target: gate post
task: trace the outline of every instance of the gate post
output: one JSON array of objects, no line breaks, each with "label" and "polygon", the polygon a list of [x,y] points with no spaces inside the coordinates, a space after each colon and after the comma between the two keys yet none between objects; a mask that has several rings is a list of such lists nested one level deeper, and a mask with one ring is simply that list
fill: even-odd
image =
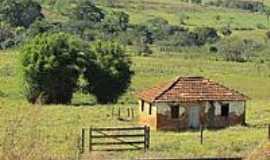
[{"label": "gate post", "polygon": [[92,126],[89,130],[89,150],[91,153],[92,149]]},{"label": "gate post", "polygon": [[146,153],[147,148],[148,150],[150,146],[150,127],[149,127],[145,125],[144,128],[144,150]]},{"label": "gate post", "polygon": [[86,129],[82,128],[81,139],[82,137],[81,142],[81,153],[84,153],[85,147],[85,130]]}]

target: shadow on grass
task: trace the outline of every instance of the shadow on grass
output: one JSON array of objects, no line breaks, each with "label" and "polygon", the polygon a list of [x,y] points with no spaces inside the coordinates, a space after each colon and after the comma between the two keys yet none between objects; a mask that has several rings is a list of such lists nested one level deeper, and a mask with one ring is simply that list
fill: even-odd
[{"label": "shadow on grass", "polygon": [[72,103],[71,105],[75,107],[94,107],[98,104],[95,102],[84,102],[82,103]]}]

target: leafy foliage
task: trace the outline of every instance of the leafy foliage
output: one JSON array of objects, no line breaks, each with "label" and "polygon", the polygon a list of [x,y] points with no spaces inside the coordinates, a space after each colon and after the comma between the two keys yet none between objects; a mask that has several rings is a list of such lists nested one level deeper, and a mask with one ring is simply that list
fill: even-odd
[{"label": "leafy foliage", "polygon": [[130,84],[133,73],[130,68],[131,66],[131,62],[129,58],[125,53],[125,51],[122,46],[115,42],[107,42],[99,41],[92,45],[92,51],[94,54],[95,63],[90,62],[85,73],[85,77],[89,83],[89,85],[87,89],[89,93],[91,93],[96,96],[98,102],[103,104],[108,103],[112,103],[117,102],[118,98],[126,91]]},{"label": "leafy foliage", "polygon": [[72,20],[84,21],[88,23],[93,24],[101,21],[105,16],[102,9],[98,8],[92,0],[81,0],[77,2],[74,8],[72,8],[71,12],[69,15]]},{"label": "leafy foliage", "polygon": [[261,45],[257,42],[253,40],[247,39],[241,39],[237,37],[233,37],[233,38],[226,39],[221,42],[218,46],[219,46],[218,49],[220,53],[224,56],[225,60],[229,61],[244,62],[248,61],[253,54],[253,51],[256,49],[261,47]]},{"label": "leafy foliage", "polygon": [[5,49],[13,46],[14,44],[13,39],[14,41],[15,36],[14,32],[9,25],[3,24],[4,23],[0,24],[0,49]]},{"label": "leafy foliage", "polygon": [[57,32],[61,31],[61,24],[57,23],[53,23],[46,20],[37,20],[39,21],[35,21],[30,27],[27,32],[27,36],[31,38],[31,37],[35,37],[36,35],[50,32]]},{"label": "leafy foliage", "polygon": [[104,32],[108,34],[112,34],[123,31],[126,31],[129,26],[129,15],[124,12],[112,12],[111,14],[107,14],[105,19],[103,23],[102,21],[102,28]]},{"label": "leafy foliage", "polygon": [[212,5],[220,7],[235,8],[244,10],[248,10],[254,12],[263,11],[264,6],[263,2],[248,0],[243,1],[241,0],[212,0],[207,2],[208,5]]},{"label": "leafy foliage", "polygon": [[193,31],[196,35],[197,36],[196,40],[198,45],[204,45],[206,43],[211,43],[216,42],[219,38],[218,34],[217,33],[216,29],[208,27],[199,27],[197,28]]},{"label": "leafy foliage", "polygon": [[24,46],[21,52],[22,71],[24,77],[26,96],[29,102],[34,103],[38,102],[44,104],[66,104],[71,102],[72,95],[77,86],[77,81],[81,72],[85,65],[85,54],[82,49],[84,43],[80,40],[73,36],[63,33],[57,33],[55,34],[44,34],[36,37]]},{"label": "leafy foliage", "polygon": [[0,0],[0,19],[1,21],[5,21],[12,25],[13,26],[17,27],[19,26],[27,28],[36,20],[38,19],[42,19],[44,17],[42,13],[41,12],[42,8],[40,4],[32,0]]}]

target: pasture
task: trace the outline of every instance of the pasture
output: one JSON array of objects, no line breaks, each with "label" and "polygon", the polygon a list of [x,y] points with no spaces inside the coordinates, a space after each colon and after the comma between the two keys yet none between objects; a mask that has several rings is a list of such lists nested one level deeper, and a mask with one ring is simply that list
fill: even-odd
[{"label": "pasture", "polygon": [[173,55],[169,56],[163,55],[148,57],[132,57],[134,71],[135,75],[132,81],[132,85],[128,93],[121,98],[119,104],[113,105],[95,105],[95,100],[91,97],[78,92],[74,97],[74,105],[67,106],[59,105],[41,106],[28,104],[22,96],[22,89],[18,75],[16,65],[18,57],[16,51],[7,51],[5,54],[1,53],[0,62],[0,92],[1,90],[0,107],[1,116],[0,120],[1,132],[1,145],[11,141],[19,145],[15,149],[10,146],[0,146],[3,150],[27,152],[32,150],[31,145],[37,145],[35,153],[39,153],[65,159],[72,159],[76,155],[77,139],[80,133],[80,129],[84,127],[133,126],[137,124],[136,120],[127,122],[118,120],[110,116],[112,107],[137,107],[136,102],[135,93],[145,88],[150,87],[159,82],[169,80],[179,75],[201,75],[220,82],[228,86],[239,90],[245,93],[253,99],[248,102],[247,119],[248,127],[244,127],[238,126],[220,130],[207,130],[205,133],[205,141],[204,145],[200,145],[200,136],[199,132],[188,131],[184,133],[152,131],[150,150],[145,153],[142,151],[128,151],[120,153],[96,153],[94,156],[106,158],[119,159],[123,159],[143,157],[194,157],[217,156],[245,156],[258,146],[267,136],[267,131],[263,124],[269,123],[270,111],[268,102],[270,85],[269,86],[270,75],[269,70],[266,64],[257,64],[253,62],[243,63],[227,62],[209,57],[187,57],[183,55]]},{"label": "pasture", "polygon": [[[209,46],[189,48],[179,53],[160,53],[158,46],[151,46],[154,52],[151,56],[145,57],[131,54],[132,66],[135,73],[130,87],[127,92],[122,96],[117,104],[107,105],[98,105],[92,95],[86,95],[79,91],[73,95],[72,105],[34,105],[27,103],[23,93],[23,86],[19,72],[19,53],[17,49],[0,51],[0,156],[7,157],[14,160],[17,156],[23,159],[41,159],[48,156],[54,159],[75,159],[78,155],[78,138],[82,127],[114,127],[137,126],[137,120],[125,121],[120,121],[116,118],[111,117],[112,108],[121,108],[125,111],[127,107],[133,107],[137,113],[136,93],[164,81],[168,81],[178,76],[203,76],[240,91],[252,98],[247,104],[247,127],[237,126],[219,130],[205,130],[204,144],[200,145],[200,133],[192,131],[180,132],[171,132],[151,131],[151,142],[149,151],[101,152],[83,156],[84,158],[99,159],[123,159],[146,158],[180,158],[203,157],[227,157],[236,156],[245,157],[267,139],[267,126],[270,122],[270,62],[268,50],[269,43],[265,34],[269,29],[270,25],[264,13],[256,13],[235,9],[221,8],[183,3],[179,0],[118,0],[119,8],[113,8],[99,4],[104,10],[115,10],[127,12],[130,16],[130,24],[141,24],[155,17],[161,17],[167,20],[171,25],[179,25],[188,28],[207,26],[219,29],[230,24],[233,35],[258,41],[264,43],[264,51],[259,50],[255,53],[257,57],[245,63],[230,62],[224,61],[220,53],[209,53]],[[68,19],[64,12],[69,9],[70,1],[66,0],[58,0],[53,7],[49,5],[54,1],[40,0],[44,8],[42,11],[48,20],[55,22],[67,21]],[[270,0],[265,0],[265,5],[270,6]],[[180,24],[182,19],[186,24]]]}]

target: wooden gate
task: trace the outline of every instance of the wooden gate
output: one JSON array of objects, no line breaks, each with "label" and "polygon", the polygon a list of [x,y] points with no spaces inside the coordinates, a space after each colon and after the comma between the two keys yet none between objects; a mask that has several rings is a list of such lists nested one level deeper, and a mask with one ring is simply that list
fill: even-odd
[{"label": "wooden gate", "polygon": [[145,151],[149,148],[150,144],[150,127],[146,126],[142,127],[138,127],[120,128],[83,128],[81,132],[81,153],[84,153],[87,147],[89,151],[112,151],[131,150],[135,150],[144,149]]}]

